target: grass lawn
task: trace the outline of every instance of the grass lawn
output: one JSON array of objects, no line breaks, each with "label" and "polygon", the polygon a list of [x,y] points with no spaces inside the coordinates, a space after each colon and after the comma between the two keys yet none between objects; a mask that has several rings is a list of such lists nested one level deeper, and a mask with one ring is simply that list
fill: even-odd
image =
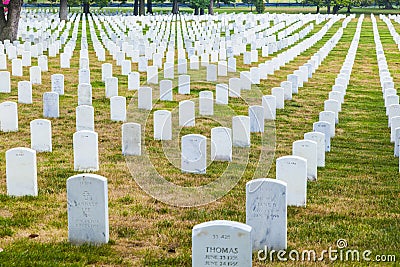
[{"label": "grass lawn", "polygon": [[[73,171],[72,135],[75,131],[75,108],[77,104],[77,94],[80,40],[79,36],[70,69],[59,69],[59,58],[49,58],[49,72],[42,73],[42,85],[33,85],[33,105],[18,104],[19,131],[15,133],[0,133],[0,252],[0,266],[191,266],[191,230],[194,225],[207,221],[221,219],[245,222],[245,183],[253,178],[261,150],[261,136],[253,135],[254,144],[249,151],[249,163],[237,185],[225,196],[207,205],[189,208],[176,207],[165,204],[146,194],[133,179],[126,160],[121,154],[121,123],[111,122],[109,101],[104,95],[104,85],[101,81],[101,63],[96,60],[91,41],[88,37],[95,118],[95,129],[99,136],[100,170],[96,173],[108,178],[110,233],[110,243],[102,246],[73,246],[68,243],[66,189],[66,178],[78,173]],[[318,169],[318,182],[308,182],[307,208],[288,207],[288,249],[320,251],[336,247],[337,239],[347,239],[349,249],[372,250],[371,258],[377,255],[394,255],[400,261],[400,202],[399,159],[394,157],[379,79],[371,19],[366,15],[350,82],[331,146],[331,152],[326,154],[326,167]],[[272,165],[257,177],[275,177],[275,161],[278,157],[291,154],[292,142],[303,139],[303,134],[312,130],[312,123],[318,121],[318,116],[344,60],[355,32],[357,20],[353,19],[345,30],[342,38],[310,80],[291,101],[285,101],[285,109],[277,111],[277,118],[274,124],[274,151],[269,154]],[[37,154],[39,196],[17,198],[6,196],[5,151],[15,147],[30,147],[29,121],[42,117],[42,94],[51,90],[50,75],[62,72],[65,76],[65,95],[60,97],[60,118],[52,119],[53,135],[53,152]],[[169,177],[173,183],[188,186],[196,186],[217,178],[226,168],[226,164],[211,164],[207,176],[183,175],[164,157],[162,143],[152,140],[152,113],[144,134],[151,161],[159,173]],[[290,74],[309,59],[339,28],[342,22],[337,22],[322,40],[265,80],[256,88],[266,95]],[[380,33],[390,71],[396,85],[400,83],[399,51],[384,22],[377,18]],[[121,69],[107,52],[107,62],[113,63],[113,72],[119,80],[119,94],[126,97],[129,104],[128,110],[136,115],[137,95],[127,89],[127,77],[120,75]],[[29,80],[29,69],[24,67],[24,77],[12,77],[12,94],[0,94],[0,101],[17,101],[17,81]],[[199,120],[193,131],[209,136],[211,128],[223,122],[203,118]],[[174,101],[156,103],[156,109],[176,109],[179,100],[188,99],[192,96],[177,96],[174,90]],[[246,114],[247,106],[242,101],[230,101],[230,107],[238,114]],[[205,89],[215,90],[215,85],[208,83],[192,84],[193,96]],[[274,266],[279,262],[259,261],[255,253],[252,266]],[[240,55],[237,59],[238,69],[248,69]],[[358,262],[336,262],[337,266],[354,266]],[[299,266],[299,262],[289,262],[280,265]],[[316,33],[323,25],[316,25],[311,34]],[[316,263],[302,261],[301,265],[312,266]],[[183,130],[179,133],[180,137],[192,131]],[[330,261],[326,260],[317,265],[331,265]],[[400,25],[393,22],[399,33]],[[131,69],[136,70],[138,64],[133,64]],[[260,59],[260,63],[274,56]],[[33,59],[32,65],[37,65],[37,61]],[[11,71],[10,61],[7,69]]]}]

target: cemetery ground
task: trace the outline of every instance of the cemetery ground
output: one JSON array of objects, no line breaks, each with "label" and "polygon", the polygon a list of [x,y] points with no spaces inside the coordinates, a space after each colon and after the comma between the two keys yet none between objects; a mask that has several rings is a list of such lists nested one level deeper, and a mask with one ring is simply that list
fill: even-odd
[{"label": "cemetery ground", "polygon": [[[226,196],[211,204],[193,208],[179,208],[164,204],[147,195],[135,182],[121,153],[121,123],[110,122],[109,101],[104,95],[104,85],[101,81],[101,62],[95,60],[94,52],[88,37],[95,118],[95,130],[99,135],[99,154],[100,170],[95,173],[108,178],[110,233],[110,244],[99,246],[76,246],[68,244],[66,189],[66,179],[78,173],[73,171],[72,137],[75,130],[75,108],[77,104],[77,94],[79,57],[76,50],[69,69],[59,69],[59,57],[49,59],[49,72],[42,72],[42,85],[33,85],[33,105],[18,104],[19,131],[14,133],[0,133],[0,172],[3,177],[0,181],[0,249],[0,266],[58,265],[71,266],[90,265],[119,266],[191,266],[191,232],[194,225],[207,221],[220,219],[246,222],[245,185],[252,177],[256,166],[251,162],[237,185]],[[288,249],[321,251],[336,246],[337,239],[347,239],[349,249],[370,250],[376,255],[396,255],[396,259],[400,261],[400,208],[399,160],[393,156],[393,145],[390,141],[379,78],[371,18],[365,16],[354,66],[335,136],[332,140],[332,151],[326,154],[326,167],[318,170],[318,182],[307,182],[308,192],[307,207],[288,207]],[[304,133],[312,130],[312,123],[316,121],[346,55],[355,31],[357,20],[353,19],[345,30],[342,38],[310,80],[291,101],[285,101],[285,109],[277,110],[275,159],[292,153],[292,142],[303,138]],[[5,150],[16,147],[30,147],[29,121],[42,117],[42,94],[51,90],[50,75],[56,73],[65,74],[65,95],[60,97],[60,118],[52,119],[53,153],[37,153],[39,197],[26,197],[14,198],[6,195],[5,167]],[[337,30],[341,23],[335,23],[322,40],[258,85],[263,93],[267,94],[320,48]],[[396,85],[400,82],[399,51],[383,21],[377,18],[379,31],[390,70]],[[161,173],[179,173],[160,156],[162,149],[159,142],[152,140],[151,126],[147,128],[145,139],[148,147],[152,147],[152,161]],[[193,175],[190,180],[185,176],[174,181],[183,185],[205,184],[220,174],[225,165],[214,164],[205,176]],[[126,97],[128,102],[137,100],[127,88],[127,79],[116,65],[111,56],[107,54],[107,61],[113,64],[113,74],[119,78],[119,94]],[[12,94],[0,94],[0,101],[17,101],[17,81],[29,80],[29,70],[24,68],[24,77],[12,77]],[[204,121],[195,128],[208,137],[212,122]],[[259,261],[254,253],[252,266],[271,266],[280,262]],[[235,102],[237,110],[246,116],[247,106]],[[251,149],[251,159],[258,157],[259,149],[255,144]],[[247,70],[241,55],[237,60],[239,70]],[[162,105],[167,109],[171,109],[179,105],[176,100]],[[263,177],[275,177],[275,163]],[[210,86],[206,88],[191,86],[195,94],[204,89],[215,90]],[[281,265],[298,266],[299,262],[289,261]],[[355,262],[338,262],[340,266],[358,264]],[[311,35],[320,29],[322,25],[316,25]],[[400,32],[400,24],[394,24],[396,31]],[[330,261],[324,260],[320,265],[329,265]],[[303,265],[315,265],[304,261]],[[38,64],[33,58],[32,66]]]}]

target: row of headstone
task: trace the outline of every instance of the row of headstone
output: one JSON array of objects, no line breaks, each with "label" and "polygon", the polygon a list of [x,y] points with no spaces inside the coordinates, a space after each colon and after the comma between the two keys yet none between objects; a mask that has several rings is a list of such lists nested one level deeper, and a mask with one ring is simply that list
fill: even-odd
[{"label": "row of headstone", "polygon": [[[251,254],[248,250],[249,246],[254,251],[266,249],[271,250],[287,249],[287,205],[305,206],[306,202],[307,177],[316,181],[316,171],[318,165],[324,166],[324,157],[318,158],[321,154],[325,155],[324,134],[317,132],[305,133],[305,140],[293,142],[293,156],[287,156],[276,159],[276,179],[257,179],[246,183],[246,225],[235,222],[225,221],[213,221],[200,224],[194,227],[192,233],[192,258],[193,266],[217,265],[224,266],[231,264],[241,266],[251,266]],[[274,88],[272,95],[263,97],[263,106],[267,108],[268,117],[264,115],[264,110],[262,109],[262,119],[275,119],[270,107],[278,107],[283,108],[282,102],[286,99],[284,88]],[[239,243],[231,239],[231,235],[237,235],[244,230],[249,225],[250,239],[247,234],[242,234],[243,238]],[[242,256],[225,254],[234,252]],[[314,71],[307,69],[307,76]],[[239,259],[247,259],[247,262],[240,262]],[[229,257],[220,257],[225,255]],[[225,248],[225,252],[221,248]]]},{"label": "row of headstone", "polygon": [[[228,61],[228,72],[229,70],[230,69],[236,69],[234,67],[230,68],[229,66],[230,65],[229,62],[230,64],[229,60],[233,58],[229,58]],[[306,28],[309,30],[312,30],[308,28],[310,27],[308,27]],[[142,70],[144,71],[147,69],[145,68]],[[303,34],[303,36],[307,35],[305,34],[307,33]],[[179,67],[178,65],[178,69],[179,71]],[[167,62],[169,62],[168,59]],[[168,58],[168,55],[167,56]],[[211,74],[211,71],[210,72]]]},{"label": "row of headstone", "polygon": [[[293,156],[285,156],[277,159],[276,166],[276,179],[257,179],[247,183],[246,188],[246,225],[235,222],[223,221],[212,221],[197,225],[192,230],[192,258],[193,266],[219,265],[223,266],[231,264],[242,266],[251,266],[251,253],[247,250],[250,246],[253,251],[267,249],[272,250],[287,249],[287,205],[306,206],[307,179],[316,180],[316,174],[317,166],[324,166],[324,157],[318,157],[325,154],[325,144],[324,134],[319,132],[305,133],[304,140],[293,142]],[[239,243],[229,239],[235,232],[237,236],[249,224],[250,239],[247,234],[242,234],[243,238]],[[284,89],[280,88],[271,97],[276,105],[276,98],[285,99]],[[225,248],[227,253],[236,251],[243,257],[220,257],[225,252],[220,249]],[[231,260],[230,259],[248,259],[247,263]],[[268,98],[263,98],[263,102],[267,102]],[[354,36],[359,38],[359,33]],[[312,73],[312,69],[308,73]]]},{"label": "row of headstone", "polygon": [[[286,36],[287,35],[291,33],[290,32],[295,30],[302,26],[306,23],[316,18],[308,16],[308,18],[304,20],[299,19],[301,20],[296,24],[291,26],[290,29],[285,29],[287,30],[281,32],[284,32]],[[105,26],[106,30],[108,28],[108,32],[111,37],[113,40],[112,35],[114,34],[111,29],[112,28],[118,32],[119,31],[118,27],[114,27],[115,24],[111,24],[111,27],[108,27],[108,23],[109,22],[103,21],[105,24],[106,22]],[[125,42],[126,46],[122,45],[122,52],[127,52],[125,53],[130,54],[132,53],[126,49],[130,46],[133,47]],[[92,35],[92,39],[95,38],[95,39],[98,37],[94,37],[97,35]],[[118,33],[123,36],[124,35],[122,31]],[[178,45],[179,46],[180,43],[183,43],[183,41],[178,41]],[[118,45],[118,50],[119,49],[121,49],[121,45]],[[118,51],[117,53],[110,51],[110,52],[114,54],[118,54]],[[98,23],[98,22],[97,18],[93,19]],[[110,39],[105,39],[104,42],[108,41]],[[91,18],[89,18],[89,23],[91,23]],[[178,26],[178,31],[180,31],[180,26]],[[190,50],[190,45],[188,49],[188,51],[191,51]],[[189,57],[193,54],[189,53]],[[167,60],[167,62],[171,62],[171,60]],[[149,60],[151,57],[147,56]],[[147,51],[146,48],[142,49]],[[200,56],[201,52],[197,55]],[[180,37],[179,33],[177,37]],[[117,45],[112,46],[114,47],[117,46]],[[135,50],[139,52],[141,51],[137,50]],[[178,47],[178,51],[179,51],[179,47]],[[151,36],[148,37],[152,38]],[[103,40],[103,35],[102,38]]]},{"label": "row of headstone", "polygon": [[[358,44],[363,16],[359,21],[355,35],[347,56],[332,92],[330,94],[330,98],[324,102],[324,111],[319,114],[320,120],[313,124],[313,132],[304,133],[304,139],[293,142],[292,151],[292,155],[279,158],[276,161],[276,179],[286,182],[287,186],[287,201],[288,205],[305,206],[307,197],[307,180],[313,181],[317,180],[317,167],[325,167],[325,152],[330,151],[330,138],[334,136],[334,128],[332,128],[338,121],[339,105],[343,100],[341,93],[344,93],[348,83]],[[302,77],[303,81],[307,81],[307,78],[311,78],[312,74],[318,67],[338,42],[343,33],[341,28],[331,39],[327,44],[322,47],[312,58],[309,62],[299,68],[299,71],[304,70],[304,76],[299,72],[295,80],[290,78],[294,76],[289,76],[290,82],[300,85],[297,78]],[[284,88],[280,88],[278,92],[272,95],[276,98],[285,99],[285,92]],[[336,90],[339,84],[341,91],[339,95]],[[273,105],[269,104],[266,106],[270,107]],[[267,103],[268,99],[263,102]],[[318,61],[314,61],[317,57]],[[341,81],[344,80],[345,84]]]},{"label": "row of headstone", "polygon": [[[373,25],[373,30],[376,49],[376,53],[378,64],[380,80],[386,113],[388,120],[388,126],[390,129],[390,142],[394,144],[394,156],[399,158],[400,130],[400,112],[399,97],[397,93],[393,79],[390,73],[382,44],[379,33],[378,27],[376,22],[376,18],[371,14],[371,18]],[[390,21],[386,16],[379,16],[386,24],[395,40],[396,36],[397,36],[393,30],[393,26]],[[400,160],[399,162],[399,171],[400,169]]]},{"label": "row of headstone", "polygon": [[[284,109],[284,100],[291,100],[293,95],[298,93],[298,88],[303,86],[303,83],[308,81],[326,56],[335,46],[341,37],[343,30],[339,29],[333,37],[320,50],[324,51],[324,57],[320,56],[318,53],[315,55],[297,70],[287,76],[287,81],[281,82],[280,87],[275,87],[271,89],[271,95],[266,95],[262,97],[262,105],[264,109],[264,118],[268,120],[276,120],[276,109]],[[322,28],[318,33],[292,48],[292,51],[287,54],[299,55],[301,50],[298,49],[306,44],[310,47],[326,33],[326,29]],[[268,62],[259,65],[260,72],[264,74],[260,76],[266,78],[267,74],[273,74],[276,69],[273,66],[274,58]],[[291,60],[278,60],[278,59],[282,54],[275,58],[284,66],[283,65]],[[328,30],[336,20],[333,20],[325,26]]]}]

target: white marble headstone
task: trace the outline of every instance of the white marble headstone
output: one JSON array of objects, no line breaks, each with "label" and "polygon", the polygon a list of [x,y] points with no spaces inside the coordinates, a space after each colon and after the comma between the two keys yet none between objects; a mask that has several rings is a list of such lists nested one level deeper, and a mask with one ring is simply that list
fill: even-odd
[{"label": "white marble headstone", "polygon": [[216,87],[216,98],[215,103],[218,104],[223,105],[227,105],[229,100],[228,85],[226,84],[217,84]]},{"label": "white marble headstone", "polygon": [[91,174],[78,174],[67,179],[67,200],[68,222],[68,239],[71,244],[94,244],[96,245],[108,243],[109,239],[108,202],[108,198],[107,179],[99,175]]},{"label": "white marble headstone", "polygon": [[280,87],[275,87],[271,89],[271,93],[276,99],[276,109],[283,109],[284,107],[284,88]]},{"label": "white marble headstone", "polygon": [[240,79],[241,89],[244,90],[250,90],[251,88],[251,76],[249,71],[241,71],[240,74]]},{"label": "white marble headstone", "polygon": [[154,139],[157,140],[172,140],[172,116],[170,111],[166,110],[158,110],[154,112],[153,117],[153,121]]},{"label": "white marble headstone", "polygon": [[79,84],[85,83],[90,84],[90,70],[88,69],[80,69],[79,72]]},{"label": "white marble headstone", "polygon": [[242,86],[241,79],[239,78],[230,78],[229,81],[229,97],[232,97],[237,98],[241,96],[241,90]]},{"label": "white marble headstone", "polygon": [[335,127],[336,129],[335,122],[336,118],[335,117],[335,112],[331,111],[323,111],[319,113],[319,121],[325,121],[330,123],[330,135],[332,139],[335,135]]},{"label": "white marble headstone", "polygon": [[173,94],[172,87],[173,89],[173,84],[171,80],[161,80],[160,83],[160,100],[165,101],[172,101],[173,99]]},{"label": "white marble headstone", "polygon": [[250,181],[246,183],[246,224],[252,227],[252,251],[264,250],[266,246],[269,251],[274,250],[285,250],[287,247],[287,186],[285,182],[276,179],[264,178],[258,178]]},{"label": "white marble headstone", "polygon": [[0,93],[11,93],[11,86],[10,73],[7,71],[0,71]]},{"label": "white marble headstone", "polygon": [[235,266],[252,267],[252,253],[251,234],[252,228],[246,224],[230,221],[219,220],[217,221],[211,221],[199,224],[194,226],[192,232],[192,267],[217,266]]},{"label": "white marble headstone", "polygon": [[19,82],[18,83],[18,103],[28,104],[32,104],[32,85],[30,81],[21,81]]},{"label": "white marble headstone", "polygon": [[95,132],[86,130],[82,130],[74,133],[73,138],[74,163],[74,171],[82,171],[86,172],[93,171],[99,171],[98,141],[98,134]]},{"label": "white marble headstone", "polygon": [[195,126],[195,103],[192,101],[189,100],[179,101],[179,126],[186,127]]},{"label": "white marble headstone", "polygon": [[151,66],[148,66],[147,71],[147,83],[150,84],[158,84],[158,67],[155,65]]},{"label": "white marble headstone", "polygon": [[292,143],[292,153],[294,156],[298,156],[303,158],[307,160],[307,176],[308,180],[312,181],[316,181],[317,179],[317,143],[313,141],[309,140],[299,140]]},{"label": "white marble headstone", "polygon": [[111,78],[106,78],[105,83],[105,94],[107,98],[110,98],[114,96],[118,96],[118,78],[116,77],[109,77]]},{"label": "white marble headstone", "polygon": [[122,126],[122,154],[126,156],[140,156],[141,154],[141,125],[137,123],[124,123]]},{"label": "white marble headstone", "polygon": [[35,119],[30,122],[31,144],[31,149],[32,149],[38,152],[52,152],[52,134],[51,121],[44,119]]},{"label": "white marble headstone", "polygon": [[92,105],[92,88],[91,84],[79,84],[78,87],[78,105]]},{"label": "white marble headstone", "polygon": [[304,134],[304,139],[313,141],[317,143],[317,166],[320,167],[325,167],[325,136],[323,133],[319,132],[309,132]]},{"label": "white marble headstone", "polygon": [[217,75],[217,66],[213,64],[209,64],[207,67],[207,71],[206,80],[209,82],[216,82],[218,78]]},{"label": "white marble headstone", "polygon": [[276,179],[286,182],[287,186],[287,205],[294,206],[306,206],[307,192],[307,160],[301,157],[295,156],[284,156],[276,159]]},{"label": "white marble headstone", "polygon": [[151,110],[152,108],[152,88],[150,87],[139,87],[138,92],[138,108],[140,109],[147,110]]},{"label": "white marble headstone", "polygon": [[292,83],[292,94],[297,94],[298,92],[299,77],[297,75],[293,74],[289,74],[287,77],[287,80]]},{"label": "white marble headstone", "polygon": [[113,71],[112,64],[110,63],[106,63],[102,64],[102,81],[105,82],[106,78],[109,78],[113,76]]},{"label": "white marble headstone", "polygon": [[6,54],[1,53],[2,51],[0,48],[0,70],[7,70],[7,58]]},{"label": "white marble headstone", "polygon": [[185,173],[205,174],[207,165],[206,159],[207,157],[207,139],[205,136],[197,134],[189,134],[181,137],[181,171]]},{"label": "white marble headstone", "polygon": [[47,72],[48,70],[48,60],[47,56],[43,55],[40,55],[38,58],[38,65],[40,68],[42,72]]},{"label": "white marble headstone", "polygon": [[18,147],[6,151],[6,173],[7,195],[14,196],[38,196],[37,174],[37,170],[36,151],[28,148]]},{"label": "white marble headstone", "polygon": [[178,93],[181,94],[190,94],[190,76],[188,75],[179,75],[178,80]]},{"label": "white marble headstone", "polygon": [[32,84],[42,84],[42,72],[39,66],[32,66],[34,67],[30,67],[29,70],[30,80]]},{"label": "white marble headstone", "polygon": [[94,109],[92,106],[86,105],[81,105],[76,107],[76,131],[80,131],[85,130],[94,131]]},{"label": "white marble headstone", "polygon": [[164,79],[174,79],[174,63],[167,62],[165,63],[164,64]]},{"label": "white marble headstone", "polygon": [[292,100],[292,83],[289,81],[284,81],[280,84],[281,86],[284,90],[284,99],[287,100]]},{"label": "white marble headstone", "polygon": [[23,76],[23,71],[22,60],[17,58],[12,60],[12,76]]},{"label": "white marble headstone", "polygon": [[5,101],[0,104],[0,130],[3,132],[13,132],[18,131],[18,118],[17,103],[9,101]]},{"label": "white marble headstone", "polygon": [[138,90],[138,89],[140,86],[140,76],[139,72],[132,72],[128,74],[128,90]]},{"label": "white marble headstone", "polygon": [[264,132],[264,110],[263,106],[255,105],[253,106],[249,106],[248,111],[248,112],[250,119],[250,132],[256,133],[259,132]]},{"label": "white marble headstone", "polygon": [[325,150],[326,152],[330,152],[330,150],[331,144],[330,146],[331,140],[331,124],[328,122],[324,121],[321,121],[313,123],[313,131],[323,133],[325,137]]},{"label": "white marble headstone", "polygon": [[59,116],[59,97],[58,93],[52,92],[45,92],[43,95],[43,116],[46,118],[58,118]]},{"label": "white marble headstone", "polygon": [[62,74],[55,74],[51,75],[51,80],[52,92],[55,92],[59,94],[60,95],[64,95],[64,75]]},{"label": "white marble headstone", "polygon": [[111,121],[119,121],[123,122],[126,121],[126,98],[122,96],[114,96],[110,98],[110,107]]},{"label": "white marble headstone", "polygon": [[233,141],[232,142],[234,147],[250,147],[250,141],[251,143],[250,134],[250,117],[246,116],[238,115],[240,116],[234,116],[232,119],[232,137]]},{"label": "white marble headstone", "polygon": [[216,127],[211,129],[211,160],[214,161],[232,161],[232,131],[230,128],[224,127]]}]

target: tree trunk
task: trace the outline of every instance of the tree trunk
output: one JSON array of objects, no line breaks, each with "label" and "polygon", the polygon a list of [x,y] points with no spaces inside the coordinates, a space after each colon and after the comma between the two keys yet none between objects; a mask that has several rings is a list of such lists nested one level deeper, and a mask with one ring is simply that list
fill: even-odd
[{"label": "tree trunk", "polygon": [[139,15],[145,15],[145,4],[144,0],[139,0]]},{"label": "tree trunk", "polygon": [[138,16],[139,0],[134,0],[134,15],[137,16]]},{"label": "tree trunk", "polygon": [[83,13],[85,14],[89,14],[90,12],[90,6],[89,2],[84,2],[83,5]]},{"label": "tree trunk", "polygon": [[214,15],[214,9],[213,11],[214,5],[214,0],[210,0],[210,3],[208,7],[208,14],[210,15]]},{"label": "tree trunk", "polygon": [[59,15],[60,20],[62,20],[66,21],[68,16],[68,9],[67,0],[60,0],[60,4]]},{"label": "tree trunk", "polygon": [[18,30],[18,26],[20,18],[21,6],[22,6],[23,0],[12,0],[8,5],[8,13],[6,18],[4,7],[0,7],[0,40],[2,41],[6,40],[15,41],[17,38]]},{"label": "tree trunk", "polygon": [[347,7],[347,13],[351,13],[351,6],[349,4]]},{"label": "tree trunk", "polygon": [[319,14],[320,12],[320,6],[318,4],[317,7],[316,13]]},{"label": "tree trunk", "polygon": [[152,0],[147,0],[147,13],[152,14],[153,14],[152,7]]},{"label": "tree trunk", "polygon": [[329,5],[327,5],[327,14],[330,14],[331,12],[331,6]]},{"label": "tree trunk", "polygon": [[391,2],[389,1],[391,0],[384,0],[385,8],[386,9],[393,9],[393,6]]},{"label": "tree trunk", "polygon": [[333,14],[337,14],[340,9],[340,6],[339,5],[335,5],[333,8]]},{"label": "tree trunk", "polygon": [[178,0],[173,0],[172,10],[172,14],[178,14],[179,11]]},{"label": "tree trunk", "polygon": [[199,7],[194,7],[194,15],[199,15]]},{"label": "tree trunk", "polygon": [[200,15],[204,15],[204,8],[200,8]]}]

